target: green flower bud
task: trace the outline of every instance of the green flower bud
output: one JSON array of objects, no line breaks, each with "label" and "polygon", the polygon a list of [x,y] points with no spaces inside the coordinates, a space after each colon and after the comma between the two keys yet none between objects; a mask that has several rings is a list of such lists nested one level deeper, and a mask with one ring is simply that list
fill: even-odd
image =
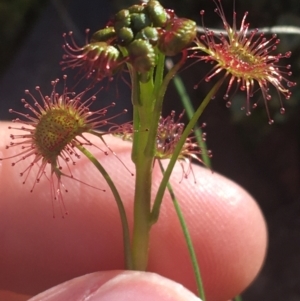
[{"label": "green flower bud", "polygon": [[128,47],[128,52],[130,60],[130,61],[135,69],[139,72],[144,73],[149,71],[155,66],[156,62],[156,57],[155,52],[152,45],[147,41],[139,39],[137,39],[132,42]]},{"label": "green flower bud", "polygon": [[158,41],[158,47],[160,51],[166,55],[170,56],[174,56],[180,52],[185,48],[195,39],[196,35],[196,23],[191,20],[183,18],[176,18],[171,21],[167,26],[164,33],[160,37]]},{"label": "green flower bud", "polygon": [[137,33],[138,32],[144,28],[150,25],[151,23],[151,21],[147,15],[143,13],[134,13],[132,14],[131,15],[131,27],[133,30],[133,31]]},{"label": "green flower bud", "polygon": [[118,32],[118,36],[117,34],[118,39],[118,43],[119,43],[126,46],[127,45],[133,40],[134,36],[133,32],[131,28],[123,27]]},{"label": "green flower bud", "polygon": [[156,28],[150,27],[146,27],[139,32],[137,34],[135,38],[138,39],[148,40],[152,45],[155,45],[157,43],[159,36],[158,30]]},{"label": "green flower bud", "polygon": [[79,67],[83,73],[85,73],[87,78],[93,77],[95,80],[99,81],[106,77],[110,78],[119,70],[124,62],[122,55],[118,49],[112,45],[106,42],[95,42],[87,44],[82,47],[79,47],[74,40],[72,36],[72,32],[69,33],[71,43],[68,42],[66,38],[68,36],[65,34],[63,35],[65,39],[65,45],[63,45],[65,52],[63,59],[60,63],[63,67],[62,69],[64,70],[68,68],[75,68]]},{"label": "green flower bud", "polygon": [[150,0],[147,5],[146,8],[149,16],[155,27],[164,27],[168,19],[168,15],[164,8],[163,7],[159,2],[154,0]]},{"label": "green flower bud", "polygon": [[120,11],[115,15],[114,29],[115,27],[116,32],[122,28],[125,27],[130,27],[131,25],[131,21],[130,14],[128,10],[125,9]]},{"label": "green flower bud", "polygon": [[85,55],[86,59],[84,67],[87,70],[91,70],[93,74],[88,74],[88,77],[92,75],[97,79],[95,80],[101,80],[105,77],[109,77],[113,75],[118,69],[120,65],[121,58],[121,54],[117,48],[104,42],[99,42],[95,43],[89,44],[85,46],[83,51],[83,55]]},{"label": "green flower bud", "polygon": [[116,33],[114,28],[112,27],[106,27],[106,28],[99,30],[92,35],[91,39],[91,43],[96,42],[109,42],[114,39],[116,38]]},{"label": "green flower bud", "polygon": [[128,8],[128,11],[131,13],[129,14],[138,13],[143,13],[145,9],[145,6],[143,5],[132,5],[132,6]]},{"label": "green flower bud", "polygon": [[116,14],[115,15],[115,19],[116,23],[117,21],[121,21],[127,18],[127,16],[128,18],[130,14],[129,10],[125,9],[122,10],[121,10]]}]

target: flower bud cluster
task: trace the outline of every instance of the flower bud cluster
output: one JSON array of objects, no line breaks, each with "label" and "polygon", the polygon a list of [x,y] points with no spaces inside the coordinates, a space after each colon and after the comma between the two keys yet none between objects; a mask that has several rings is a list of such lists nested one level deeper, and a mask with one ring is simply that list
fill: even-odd
[{"label": "flower bud cluster", "polygon": [[162,5],[156,0],[151,0],[146,3],[131,6],[127,9],[120,10],[112,19],[105,28],[98,31],[93,34],[89,42],[83,47],[78,47],[73,38],[71,32],[71,45],[67,42],[65,33],[65,42],[64,48],[66,53],[63,58],[64,60],[61,64],[66,68],[70,67],[72,68],[80,66],[89,78],[92,74],[98,80],[112,76],[119,68],[125,62],[129,64],[138,72],[142,74],[146,73],[156,66],[158,52],[168,56],[173,56],[179,53],[188,47],[196,37],[196,23],[191,20],[177,17],[172,10],[164,9]]}]

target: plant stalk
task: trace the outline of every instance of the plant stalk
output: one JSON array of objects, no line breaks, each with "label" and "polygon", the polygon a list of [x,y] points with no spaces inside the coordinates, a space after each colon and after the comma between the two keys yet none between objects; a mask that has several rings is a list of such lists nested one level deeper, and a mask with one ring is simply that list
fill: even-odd
[{"label": "plant stalk", "polygon": [[[183,232],[188,249],[192,264],[199,296],[202,300],[202,301],[206,301],[204,288],[199,266],[198,262],[191,237],[187,226],[183,215],[178,201],[176,197],[172,187],[170,183],[168,181],[167,186],[168,190],[172,199],[175,209],[177,215]],[[158,160],[159,165],[162,172],[164,175],[164,168],[161,162],[161,160]]]},{"label": "plant stalk", "polygon": [[138,91],[132,91],[133,102],[134,106],[133,108],[134,126],[134,139],[132,153],[132,158],[135,165],[136,172],[135,179],[134,214],[134,223],[132,243],[132,249],[133,269],[142,271],[146,270],[148,261],[149,238],[150,228],[151,195],[153,163],[154,157],[147,155],[144,151],[148,142],[149,134],[149,128],[151,123],[153,104],[155,97],[153,93],[154,86],[152,80],[150,80],[146,83],[136,82],[135,88]]},{"label": "plant stalk", "polygon": [[123,235],[123,240],[125,259],[125,263],[126,269],[131,269],[133,268],[131,252],[130,247],[130,239],[128,223],[126,214],[124,206],[121,198],[117,189],[109,175],[104,168],[96,158],[85,148],[81,145],[76,145],[77,149],[79,149],[93,164],[99,171],[103,176],[110,188],[113,194],[116,201],[118,207],[121,220]]},{"label": "plant stalk", "polygon": [[160,207],[162,202],[163,196],[172,172],[183,145],[200,117],[212,98],[214,96],[221,85],[225,79],[222,78],[217,82],[203,100],[183,132],[179,140],[177,145],[174,150],[173,154],[165,171],[164,175],[157,192],[151,214],[151,224],[154,224],[157,220],[159,216]]}]

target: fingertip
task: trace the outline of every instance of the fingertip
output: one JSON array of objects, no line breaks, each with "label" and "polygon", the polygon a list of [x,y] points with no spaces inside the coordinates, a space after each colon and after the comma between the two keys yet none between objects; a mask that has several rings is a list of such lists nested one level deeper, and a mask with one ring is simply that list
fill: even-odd
[{"label": "fingertip", "polygon": [[[19,248],[9,240],[5,245],[6,254],[14,263],[16,270],[12,270],[12,265],[6,264],[2,271],[8,271],[15,283],[15,273],[19,273],[20,287],[35,293],[64,280],[99,269],[114,269],[123,268],[122,241],[118,214],[114,201],[109,192],[100,195],[100,203],[93,190],[83,185],[73,184],[66,202],[70,214],[66,223],[58,219],[53,223],[51,216],[51,204],[45,201],[48,182],[36,186],[34,194],[27,193],[27,185],[23,190],[14,188],[21,184],[17,171],[5,160],[0,169],[3,180],[1,187],[1,201],[6,208],[6,217],[0,222],[5,226],[9,227],[9,231],[20,234],[14,238],[25,247],[20,257]],[[243,189],[228,179],[197,166],[192,166],[198,184],[194,184],[193,177],[182,180],[182,168],[178,165],[174,170],[171,181],[189,228],[202,272],[207,300],[226,300],[241,292],[255,278],[261,267],[265,257],[267,240],[266,227],[261,211],[251,196]],[[169,194],[166,192],[161,211],[160,221],[154,226],[151,237],[149,269],[182,284],[192,291],[196,292],[195,281],[185,241]],[[125,169],[115,167],[120,166],[120,162],[111,156],[102,155],[101,160],[107,169],[113,170],[114,179],[124,198],[126,209],[131,217],[134,182],[130,174],[124,176]],[[127,166],[131,169],[130,153],[131,145],[119,139],[107,136],[106,142],[114,150]],[[101,188],[105,185],[104,180],[87,163],[83,157],[78,163],[80,173],[79,177],[87,178]],[[44,257],[55,244],[55,250],[50,257],[47,275],[44,280],[39,276],[45,274]],[[157,168],[154,174],[154,190],[161,180],[161,174]],[[5,132],[5,139],[1,140],[3,146],[8,143],[7,124],[3,124],[4,132],[0,131],[0,137]],[[70,249],[76,249],[76,267],[70,259]],[[2,282],[9,283],[8,272],[1,272]],[[24,280],[23,275],[27,273],[29,267],[33,271],[31,276]],[[5,156],[10,153],[2,147]],[[30,233],[30,244],[26,233]],[[74,202],[80,196],[80,202]],[[64,244],[67,239],[69,244]]]},{"label": "fingertip", "polygon": [[[237,184],[218,174],[197,166],[193,167],[197,182],[195,186],[193,179],[188,179],[179,183],[182,176],[182,169],[178,165],[173,172],[171,182],[191,235],[202,275],[207,300],[225,300],[233,297],[245,289],[257,275],[261,268],[265,258],[267,243],[267,234],[266,225],[261,210],[251,195]],[[181,283],[194,292],[197,291],[191,263],[181,228],[170,197],[166,196],[162,205],[160,218],[152,233],[152,246],[150,254],[150,270],[154,271]],[[172,262],[167,259],[172,255]]]},{"label": "fingertip", "polygon": [[150,301],[154,300],[167,301],[200,301],[197,297],[180,284],[154,273],[134,272],[125,272],[119,275],[104,285],[92,301],[100,300],[103,301],[128,301],[137,300]]},{"label": "fingertip", "polygon": [[29,295],[21,294],[10,291],[0,289],[0,300],[11,301],[27,301],[30,297]]},{"label": "fingertip", "polygon": [[181,285],[173,281],[154,273],[131,271],[110,271],[106,272],[99,272],[90,274],[68,281],[38,295],[28,301],[41,301],[45,300],[50,301],[76,300],[103,301],[126,301],[139,300],[148,301],[152,300],[169,301],[197,301],[201,300]]}]

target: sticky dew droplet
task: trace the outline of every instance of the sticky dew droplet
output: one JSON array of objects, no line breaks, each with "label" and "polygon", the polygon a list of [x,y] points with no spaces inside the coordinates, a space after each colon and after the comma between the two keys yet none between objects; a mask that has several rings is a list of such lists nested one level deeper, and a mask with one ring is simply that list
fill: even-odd
[{"label": "sticky dew droplet", "polygon": [[229,108],[230,108],[232,103],[230,102],[232,101],[227,101],[226,103],[226,107]]},{"label": "sticky dew droplet", "polygon": [[281,107],[283,108],[280,108],[280,114],[283,114],[281,115],[285,114],[285,108]]}]

